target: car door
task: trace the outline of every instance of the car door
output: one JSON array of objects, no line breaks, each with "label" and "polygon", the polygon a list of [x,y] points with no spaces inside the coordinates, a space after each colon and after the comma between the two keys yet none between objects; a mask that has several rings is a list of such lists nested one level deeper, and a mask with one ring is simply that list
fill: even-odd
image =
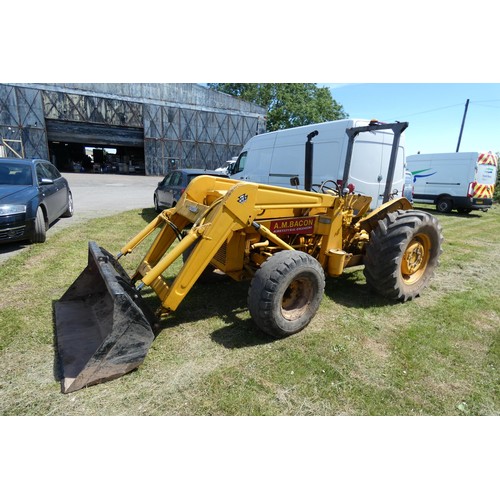
[{"label": "car door", "polygon": [[171,195],[167,190],[173,173],[169,173],[163,179],[158,186],[157,193],[158,202],[159,206],[166,207],[171,207]]},{"label": "car door", "polygon": [[58,188],[51,178],[51,174],[42,162],[38,162],[36,165],[36,172],[38,187],[40,194],[40,203],[45,206],[49,223],[53,222],[57,217],[59,203],[58,202]]},{"label": "car door", "polygon": [[173,172],[168,187],[168,192],[170,196],[169,205],[167,206],[174,206],[177,202],[179,198],[182,189],[183,179],[183,173],[178,170]]},{"label": "car door", "polygon": [[69,192],[67,183],[55,166],[49,162],[44,162],[43,164],[51,179],[56,187],[55,199],[55,213],[57,214],[55,218],[57,218],[65,212],[67,207],[68,199]]}]

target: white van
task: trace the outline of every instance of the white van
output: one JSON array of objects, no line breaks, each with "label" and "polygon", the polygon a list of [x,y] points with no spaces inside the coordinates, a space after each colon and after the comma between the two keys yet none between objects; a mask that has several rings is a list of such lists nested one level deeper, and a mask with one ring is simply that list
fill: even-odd
[{"label": "white van", "polygon": [[414,201],[418,203],[426,203],[435,204],[437,211],[447,213],[455,209],[460,213],[468,213],[473,210],[481,210],[485,211],[491,206],[497,175],[497,156],[491,152],[484,153],[472,152],[457,152],[455,153],[423,154],[411,155],[407,157],[407,169],[411,171],[414,178]]},{"label": "white van", "polygon": [[[312,184],[319,185],[328,180],[350,187],[354,192],[372,197],[371,209],[380,205],[386,196],[386,182],[389,176],[389,167],[393,143],[397,144],[391,183],[388,187],[391,195],[396,194],[402,196],[404,180],[405,149],[403,132],[408,123],[385,124],[364,119],[345,119],[276,131],[255,136],[248,141],[241,152],[231,172],[231,178],[239,180],[289,187],[293,178],[299,178],[293,185],[305,190],[305,145],[311,133],[319,132],[313,139]],[[350,137],[354,141],[348,176],[344,180],[344,172]],[[356,131],[359,126],[361,131]]]}]

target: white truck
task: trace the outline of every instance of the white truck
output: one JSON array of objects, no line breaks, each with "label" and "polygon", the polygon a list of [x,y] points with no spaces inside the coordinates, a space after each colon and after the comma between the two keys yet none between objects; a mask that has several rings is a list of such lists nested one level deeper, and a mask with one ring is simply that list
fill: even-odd
[{"label": "white truck", "polygon": [[229,175],[229,173],[233,167],[238,157],[234,156],[229,160],[226,161],[223,166],[215,169],[215,173],[216,172],[226,175]]},{"label": "white truck", "polygon": [[[360,119],[345,119],[298,127],[261,134],[253,137],[246,143],[231,170],[229,175],[234,179],[287,187],[291,185],[308,190],[318,190],[323,185],[339,191],[349,190],[372,197],[371,209],[375,208],[394,195],[402,196],[405,176],[405,146],[403,132],[409,124],[405,122],[386,124],[372,120]],[[308,144],[310,150],[308,167],[307,155]],[[313,172],[308,175],[308,168]]]},{"label": "white truck", "polygon": [[412,173],[414,181],[414,202],[435,204],[438,212],[448,213],[455,209],[460,213],[469,213],[473,210],[487,211],[491,207],[497,175],[497,156],[491,152],[465,152],[411,155],[406,158],[408,170]]}]

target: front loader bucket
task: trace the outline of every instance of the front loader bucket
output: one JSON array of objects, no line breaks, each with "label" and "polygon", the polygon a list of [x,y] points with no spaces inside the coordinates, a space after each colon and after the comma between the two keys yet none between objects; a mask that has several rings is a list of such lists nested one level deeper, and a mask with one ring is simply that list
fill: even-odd
[{"label": "front loader bucket", "polygon": [[72,285],[55,305],[55,314],[57,347],[63,373],[62,392],[67,393],[75,391],[87,386],[117,378],[134,369],[142,363],[155,336],[153,331],[156,319],[136,290],[130,285],[130,279],[112,255],[93,242],[89,242],[88,265]]}]

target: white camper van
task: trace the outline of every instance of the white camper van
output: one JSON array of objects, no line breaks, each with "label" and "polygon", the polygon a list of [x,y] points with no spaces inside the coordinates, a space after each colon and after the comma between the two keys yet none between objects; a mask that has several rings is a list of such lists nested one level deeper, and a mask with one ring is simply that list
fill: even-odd
[{"label": "white camper van", "polygon": [[491,152],[484,153],[472,152],[458,152],[456,153],[424,154],[411,155],[407,157],[407,169],[412,173],[414,180],[414,202],[435,204],[437,211],[447,213],[455,209],[460,213],[468,213],[473,210],[481,210],[485,211],[491,206],[497,175],[497,156]]},{"label": "white camper van", "polygon": [[[391,195],[402,196],[405,173],[404,167],[405,159],[403,130],[407,127],[407,123],[385,124],[363,119],[345,119],[276,131],[255,136],[248,141],[241,152],[231,172],[232,179],[289,187],[292,179],[299,179],[292,184],[301,189],[307,189],[305,175],[305,145],[310,134],[318,132],[313,138],[312,183],[317,185],[330,180],[349,188],[355,192],[372,197],[371,209],[380,205],[384,199],[393,143],[397,136],[397,150],[395,150],[395,167],[392,172],[392,182],[389,187]],[[353,142],[348,175],[344,180],[344,171],[348,154],[348,144],[351,137]],[[370,131],[351,132],[358,127],[367,127]]]}]

